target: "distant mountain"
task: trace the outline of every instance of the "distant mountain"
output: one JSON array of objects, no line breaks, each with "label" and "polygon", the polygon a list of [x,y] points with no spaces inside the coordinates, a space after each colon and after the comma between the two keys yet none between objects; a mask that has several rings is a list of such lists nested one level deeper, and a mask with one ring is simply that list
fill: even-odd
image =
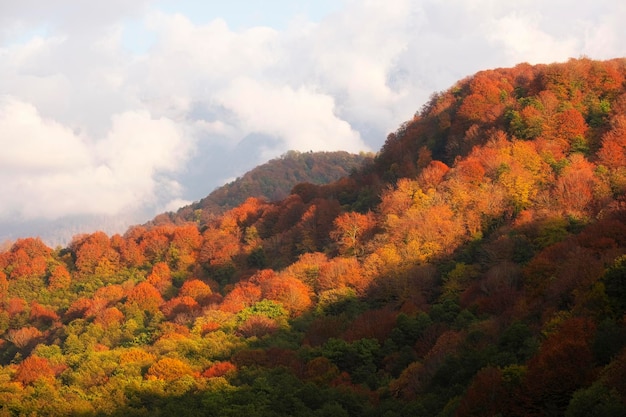
[{"label": "distant mountain", "polygon": [[365,162],[373,160],[373,154],[352,154],[343,151],[329,152],[307,152],[289,151],[280,157],[258,166],[230,183],[216,189],[206,197],[198,202],[182,208],[175,213],[167,213],[156,218],[154,222],[172,221],[176,222],[197,220],[201,218],[207,218],[224,212],[241,204],[249,197],[255,197],[268,201],[279,201],[287,197],[291,192],[294,186],[300,183],[309,183],[318,185],[327,184],[349,175],[359,170]]}]

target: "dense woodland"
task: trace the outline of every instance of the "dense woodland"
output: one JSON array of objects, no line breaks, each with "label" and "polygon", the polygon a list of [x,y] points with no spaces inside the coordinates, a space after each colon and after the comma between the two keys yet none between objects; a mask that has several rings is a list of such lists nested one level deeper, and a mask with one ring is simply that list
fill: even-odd
[{"label": "dense woodland", "polygon": [[364,153],[357,155],[343,151],[331,152],[305,152],[289,151],[279,158],[274,159],[253,169],[235,180],[216,189],[203,199],[180,209],[175,213],[164,213],[153,220],[152,225],[167,222],[178,223],[188,221],[194,221],[203,225],[214,217],[245,202],[248,198],[253,197],[269,201],[279,201],[289,196],[294,186],[300,183],[325,184],[338,180],[349,175],[360,167],[366,161],[371,159],[374,155]]},{"label": "dense woodland", "polygon": [[287,198],[273,203],[253,197],[219,216],[201,216],[187,223],[161,221],[129,229],[123,236],[100,233],[78,236],[65,248],[51,249],[35,238],[19,239],[0,258],[0,415],[176,416],[626,416],[626,59],[597,62],[586,58],[560,63],[482,71],[435,95],[414,117],[389,136],[377,156],[354,172],[328,185],[297,184]]}]

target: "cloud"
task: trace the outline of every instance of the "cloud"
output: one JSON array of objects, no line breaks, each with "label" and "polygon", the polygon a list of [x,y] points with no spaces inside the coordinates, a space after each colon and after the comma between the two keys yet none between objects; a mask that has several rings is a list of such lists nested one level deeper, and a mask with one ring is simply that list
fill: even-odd
[{"label": "cloud", "polygon": [[0,193],[4,196],[0,208],[0,218],[14,217],[21,220],[44,219],[54,219],[66,216],[90,214],[103,215],[116,215],[125,210],[138,210],[143,206],[159,204],[159,189],[165,189],[169,197],[180,195],[180,185],[165,175],[177,170],[186,159],[190,148],[183,139],[182,133],[176,124],[166,119],[153,119],[145,112],[128,112],[113,116],[112,127],[106,137],[98,139],[79,135],[55,121],[42,118],[33,105],[5,95],[0,101],[0,147],[4,150],[0,155]]},{"label": "cloud", "polygon": [[285,150],[290,149],[304,151],[310,150],[319,151],[339,148],[354,152],[367,149],[358,132],[354,131],[349,124],[335,115],[333,98],[328,95],[317,93],[304,86],[294,91],[290,86],[278,86],[260,83],[248,78],[242,78],[233,81],[227,90],[217,93],[217,101],[237,115],[240,127],[244,134],[259,133],[282,139]]}]

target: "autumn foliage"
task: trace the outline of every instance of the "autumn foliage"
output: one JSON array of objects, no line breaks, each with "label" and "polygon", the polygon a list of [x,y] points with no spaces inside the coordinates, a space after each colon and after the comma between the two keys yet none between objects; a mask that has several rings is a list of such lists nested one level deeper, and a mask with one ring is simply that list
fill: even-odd
[{"label": "autumn foliage", "polygon": [[[389,136],[378,154],[339,180],[318,186],[308,179],[275,199],[262,198],[251,191],[292,179],[287,171],[264,178],[244,177],[251,194],[242,199],[234,195],[235,184],[205,200],[114,236],[99,232],[76,236],[66,248],[50,249],[38,238],[18,239],[0,253],[0,415],[319,415],[348,416],[455,415],[460,416],[623,415],[626,408],[626,197],[626,61],[594,61],[584,58],[548,65],[527,65],[482,71],[435,95],[417,114]],[[303,153],[284,157],[283,164],[305,164],[313,176],[319,168]]]}]

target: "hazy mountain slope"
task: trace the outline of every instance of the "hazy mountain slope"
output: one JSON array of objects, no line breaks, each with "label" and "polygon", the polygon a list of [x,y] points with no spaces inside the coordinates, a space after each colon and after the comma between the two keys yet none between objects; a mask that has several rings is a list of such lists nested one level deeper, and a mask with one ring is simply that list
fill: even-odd
[{"label": "hazy mountain slope", "polygon": [[326,184],[347,176],[356,171],[367,161],[371,160],[372,156],[365,154],[352,154],[343,151],[331,152],[314,152],[302,153],[295,151],[290,151],[280,157],[269,161],[256,167],[239,178],[215,190],[206,197],[191,205],[182,208],[175,214],[167,214],[161,217],[161,221],[168,221],[162,217],[169,218],[175,222],[196,220],[200,218],[206,219],[237,206],[250,197],[255,197],[269,201],[279,201],[288,196],[294,186],[299,183]]}]

